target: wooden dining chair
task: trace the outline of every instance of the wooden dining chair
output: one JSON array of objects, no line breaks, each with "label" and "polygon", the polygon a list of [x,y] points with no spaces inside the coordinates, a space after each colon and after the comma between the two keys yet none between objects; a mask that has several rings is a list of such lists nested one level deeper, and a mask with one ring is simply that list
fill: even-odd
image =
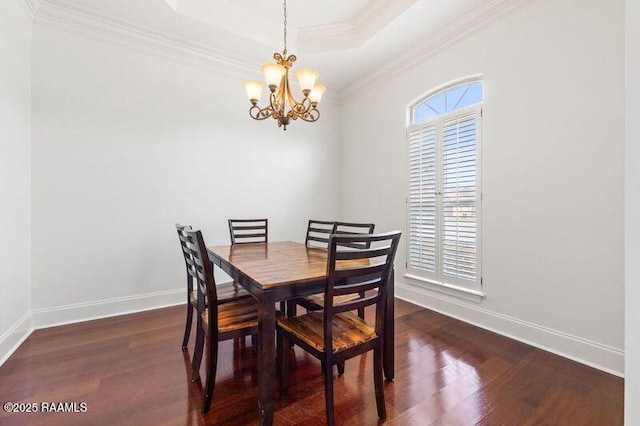
[{"label": "wooden dining chair", "polygon": [[[191,260],[191,265],[195,271],[194,278],[198,295],[197,311],[199,315],[198,325],[203,329],[205,334],[204,345],[206,349],[206,382],[201,412],[205,413],[209,411],[214,391],[218,357],[218,342],[250,335],[258,335],[258,302],[253,298],[245,298],[225,303],[215,303],[218,299],[212,264],[209,260],[205,244],[201,232],[197,230],[184,230],[186,248]],[[201,362],[201,354],[192,365],[192,378],[198,376]],[[276,311],[276,318],[280,318],[282,314]],[[205,304],[205,296],[209,303]],[[202,345],[197,340],[196,345]]]},{"label": "wooden dining chair", "polygon": [[[281,396],[287,395],[289,380],[289,364],[288,357],[290,341],[301,347],[318,359],[327,367],[324,377],[327,424],[335,425],[332,366],[344,362],[348,359],[372,350],[374,382],[378,415],[380,419],[386,418],[384,398],[382,356],[387,296],[387,290],[401,233],[396,231],[382,234],[364,235],[332,235],[329,240],[327,268],[327,282],[324,294],[324,303],[323,310],[278,320],[278,350],[283,352],[279,355],[281,366]],[[352,312],[370,305],[375,305],[375,324],[371,325]],[[352,299],[344,302],[336,303],[336,296],[353,295]],[[367,248],[346,250],[353,244],[365,244]],[[371,248],[371,242],[382,246]]]},{"label": "wooden dining chair", "polygon": [[268,242],[268,219],[228,219],[231,242],[232,245],[239,244],[262,242]]},{"label": "wooden dining chair", "polygon": [[[334,225],[332,234],[341,235],[365,235],[372,234],[375,228],[375,224],[365,223],[335,222]],[[323,293],[295,299],[297,304],[305,308],[308,312],[322,310],[324,305],[324,295]],[[340,243],[339,246],[343,247],[347,247],[355,249],[369,248],[371,243],[369,242],[351,242],[349,243]],[[346,295],[337,298],[336,302],[343,302],[354,296],[352,295]],[[364,318],[365,313],[362,307],[358,312],[360,317]]]},{"label": "wooden dining chair", "polygon": [[[192,230],[191,226],[178,224],[175,224],[185,263],[187,280],[186,284],[187,292],[187,313],[182,348],[186,350],[190,336],[192,324],[193,313],[197,306],[197,292],[193,286],[193,280],[196,273],[193,267],[193,263],[190,258],[190,251],[187,247],[187,240],[185,230]],[[235,282],[230,282],[217,285],[217,302],[222,303],[231,302],[239,299],[251,297],[242,287]]]},{"label": "wooden dining chair", "polygon": [[[343,222],[333,222],[311,221],[310,219],[307,234],[307,247],[310,240],[318,243],[312,246],[324,246],[326,249],[331,234],[347,235],[353,235],[372,234],[376,224],[365,223]],[[324,294],[321,293],[291,300],[287,304],[288,317],[297,315],[297,305],[305,308],[307,312],[322,310],[324,305]],[[348,247],[353,248],[368,248],[365,243],[350,243]],[[343,302],[353,298],[353,295],[345,295],[337,298],[336,302]],[[344,365],[339,363],[338,368],[338,374],[344,374]],[[359,316],[364,319],[365,312],[363,307],[357,311]],[[330,227],[332,223],[330,235],[325,235]],[[310,238],[310,230],[313,232]]]},{"label": "wooden dining chair", "polygon": [[[254,243],[264,243],[268,242],[268,219],[230,219],[228,220],[231,243],[232,245]],[[286,307],[286,302],[282,301],[280,304],[280,310],[285,313]],[[255,345],[255,337],[252,339]]]},{"label": "wooden dining chair", "polygon": [[[307,247],[314,248],[321,248],[326,249],[328,246],[330,236],[335,233],[336,225],[336,221],[309,220],[306,233],[305,244]],[[311,310],[317,310],[322,308],[314,309],[317,305],[315,302],[307,301],[307,298],[296,298],[287,301],[286,308],[287,316],[295,316],[297,313],[297,305],[300,305],[306,308],[308,313]]]}]

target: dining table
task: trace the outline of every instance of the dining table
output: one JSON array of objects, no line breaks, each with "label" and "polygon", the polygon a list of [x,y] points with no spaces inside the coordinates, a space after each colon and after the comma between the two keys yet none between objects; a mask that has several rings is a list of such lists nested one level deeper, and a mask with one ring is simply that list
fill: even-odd
[{"label": "dining table", "polygon": [[[207,247],[209,257],[212,263],[226,273],[257,299],[259,306],[258,394],[259,421],[261,425],[272,425],[275,411],[276,353],[275,341],[276,319],[276,303],[324,292],[326,280],[328,250],[290,241],[282,242],[250,243]],[[384,345],[383,361],[384,375],[387,380],[394,380],[394,276],[392,270],[388,287],[383,341]]]}]

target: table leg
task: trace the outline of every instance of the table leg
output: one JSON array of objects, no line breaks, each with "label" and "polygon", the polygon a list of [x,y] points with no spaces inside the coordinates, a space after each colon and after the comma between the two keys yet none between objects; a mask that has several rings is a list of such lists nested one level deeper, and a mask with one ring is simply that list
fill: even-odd
[{"label": "table leg", "polygon": [[273,424],[274,412],[275,408],[274,401],[275,366],[275,301],[272,293],[264,293],[260,301],[260,307],[259,340],[260,346],[258,358],[259,413],[260,425],[269,426]]},{"label": "table leg", "polygon": [[390,281],[387,287],[387,294],[385,334],[383,344],[384,344],[383,353],[383,366],[385,378],[391,382],[394,378],[394,330],[394,304],[395,296],[394,287],[395,285],[394,272],[393,268],[390,275]]}]

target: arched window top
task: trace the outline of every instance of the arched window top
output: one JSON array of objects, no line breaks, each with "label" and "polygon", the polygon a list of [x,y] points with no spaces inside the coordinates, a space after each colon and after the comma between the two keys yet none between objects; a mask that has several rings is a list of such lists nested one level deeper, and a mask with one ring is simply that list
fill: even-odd
[{"label": "arched window top", "polygon": [[411,122],[413,124],[424,122],[438,116],[482,102],[483,98],[483,87],[481,81],[474,81],[448,87],[428,96],[427,98],[415,104],[412,109]]}]

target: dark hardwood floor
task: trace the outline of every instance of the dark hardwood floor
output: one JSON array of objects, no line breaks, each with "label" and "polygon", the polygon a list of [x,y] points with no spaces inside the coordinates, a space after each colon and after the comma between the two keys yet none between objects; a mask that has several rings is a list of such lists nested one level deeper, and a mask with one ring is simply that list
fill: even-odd
[{"label": "dark hardwood floor", "polygon": [[[203,385],[190,382],[189,354],[181,349],[185,307],[176,307],[35,331],[0,369],[0,402],[85,402],[87,409],[84,413],[0,413],[0,425],[186,425],[219,424],[240,425],[257,424],[256,362],[248,338],[246,348],[231,341],[221,342],[216,387],[210,414],[203,417],[199,414]],[[386,424],[395,425],[548,425],[621,425],[623,421],[623,380],[619,378],[402,301],[396,301],[396,381],[385,383],[387,414]],[[290,389],[287,398],[277,398],[275,425],[324,425],[324,392],[319,362],[297,348],[291,359]],[[378,423],[371,369],[373,357],[369,354],[347,361],[345,375],[335,379],[336,418],[343,425],[370,425]],[[194,332],[188,350],[193,349]]]}]

